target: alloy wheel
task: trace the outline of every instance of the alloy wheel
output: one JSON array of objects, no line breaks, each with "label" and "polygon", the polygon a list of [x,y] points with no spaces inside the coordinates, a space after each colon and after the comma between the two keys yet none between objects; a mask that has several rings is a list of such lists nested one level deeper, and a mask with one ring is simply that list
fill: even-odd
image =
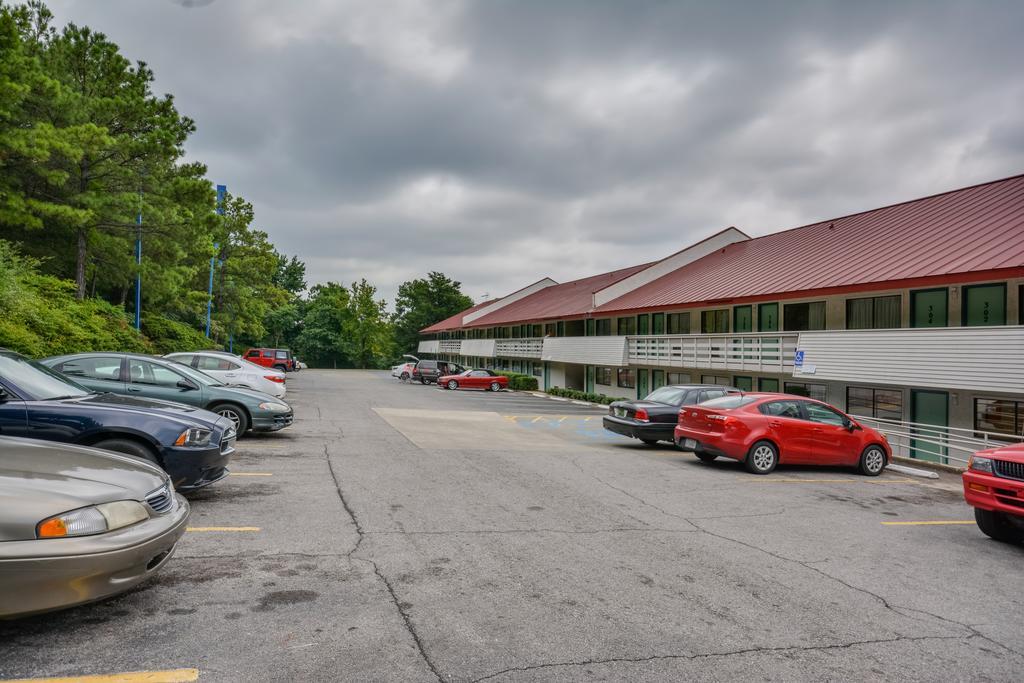
[{"label": "alloy wheel", "polygon": [[231,420],[237,433],[241,421],[239,415],[235,410],[228,408],[224,408],[217,410],[218,414]]},{"label": "alloy wheel", "polygon": [[766,445],[761,445],[755,449],[751,456],[755,467],[761,471],[767,470],[773,466],[775,456],[774,452],[770,446]]}]

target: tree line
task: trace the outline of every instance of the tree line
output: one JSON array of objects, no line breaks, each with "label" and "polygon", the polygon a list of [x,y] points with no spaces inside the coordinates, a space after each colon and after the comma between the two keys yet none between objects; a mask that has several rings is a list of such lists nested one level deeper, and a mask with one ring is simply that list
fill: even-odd
[{"label": "tree line", "polygon": [[[219,347],[288,346],[313,365],[333,367],[382,367],[415,347],[418,330],[473,304],[458,284],[438,272],[402,284],[392,312],[365,278],[347,285],[331,282],[307,288],[305,266],[297,257],[279,253],[265,232],[256,228],[253,206],[241,196],[217,196],[204,164],[184,159],[184,146],[197,124],[178,111],[173,96],[153,93],[154,72],[143,62],[131,63],[103,33],[72,23],[58,29],[48,8],[39,0],[19,5],[0,4],[0,345],[36,356],[84,350],[111,349],[153,352]],[[141,276],[141,331],[134,330],[136,276]],[[205,334],[211,268],[213,285],[209,340]],[[141,263],[136,262],[137,240],[142,246]]]}]

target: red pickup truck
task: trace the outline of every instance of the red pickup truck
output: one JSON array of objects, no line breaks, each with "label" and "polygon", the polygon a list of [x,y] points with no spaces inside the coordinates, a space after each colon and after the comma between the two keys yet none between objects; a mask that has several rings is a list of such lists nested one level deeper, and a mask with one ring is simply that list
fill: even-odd
[{"label": "red pickup truck", "polygon": [[974,508],[976,521],[980,529],[987,535],[996,540],[1013,543],[1024,543],[1024,443],[976,452],[971,458],[967,470],[962,474],[966,502]]},{"label": "red pickup truck", "polygon": [[290,372],[296,370],[296,362],[289,349],[257,348],[252,348],[247,351],[244,357],[247,360],[261,366],[274,368],[286,372]]}]

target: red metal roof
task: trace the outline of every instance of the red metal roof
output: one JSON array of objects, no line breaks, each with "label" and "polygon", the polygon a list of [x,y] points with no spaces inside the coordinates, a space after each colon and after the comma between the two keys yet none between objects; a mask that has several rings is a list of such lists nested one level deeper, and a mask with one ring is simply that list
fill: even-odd
[{"label": "red metal roof", "polygon": [[595,314],[645,308],[691,305],[705,302],[787,294],[837,288],[1024,267],[1024,174],[800,227],[732,244],[597,308]]},{"label": "red metal roof", "polygon": [[550,286],[499,309],[472,322],[468,327],[485,327],[530,321],[558,318],[569,318],[583,315],[592,309],[594,292],[604,288],[651,265],[647,263],[560,284]]},{"label": "red metal roof", "polygon": [[495,303],[499,299],[490,299],[481,302],[452,316],[420,330],[420,333],[431,333],[454,329],[458,329],[462,327],[462,317],[487,305]]}]

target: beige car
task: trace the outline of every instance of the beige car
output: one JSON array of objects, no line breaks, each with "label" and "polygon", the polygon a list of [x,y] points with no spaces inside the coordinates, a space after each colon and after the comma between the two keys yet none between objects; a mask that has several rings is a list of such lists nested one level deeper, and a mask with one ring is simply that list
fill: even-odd
[{"label": "beige car", "polygon": [[175,492],[166,473],[143,460],[103,450],[28,439],[0,437],[0,618],[9,618],[55,610],[103,599],[131,589],[155,573],[168,561],[185,529],[190,510],[187,501]]}]

